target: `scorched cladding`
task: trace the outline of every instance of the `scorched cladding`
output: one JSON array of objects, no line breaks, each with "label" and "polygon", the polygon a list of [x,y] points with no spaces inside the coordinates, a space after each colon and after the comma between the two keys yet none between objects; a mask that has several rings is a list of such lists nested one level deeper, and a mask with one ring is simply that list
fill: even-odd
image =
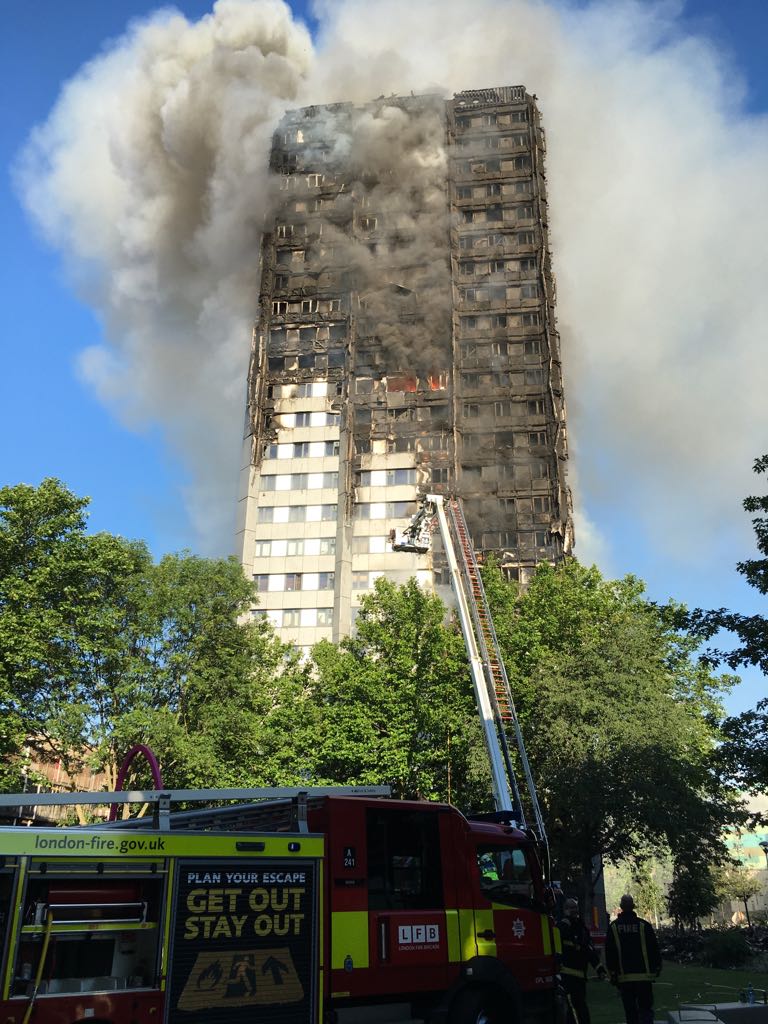
[{"label": "scorched cladding", "polygon": [[258,583],[261,614],[268,614],[285,638],[306,647],[320,639],[349,633],[360,597],[381,574],[401,583],[414,574],[422,583],[441,582],[439,556],[392,553],[389,531],[408,522],[420,492],[459,494],[478,552],[494,552],[509,575],[525,582],[538,561],[558,561],[572,546],[571,504],[566,480],[567,440],[544,179],[544,138],[537,105],[522,86],[459,92],[450,102],[434,96],[382,98],[364,107],[342,104],[305,108],[285,115],[275,136],[272,155],[277,213],[262,242],[260,310],[251,359],[240,526],[242,562]]}]

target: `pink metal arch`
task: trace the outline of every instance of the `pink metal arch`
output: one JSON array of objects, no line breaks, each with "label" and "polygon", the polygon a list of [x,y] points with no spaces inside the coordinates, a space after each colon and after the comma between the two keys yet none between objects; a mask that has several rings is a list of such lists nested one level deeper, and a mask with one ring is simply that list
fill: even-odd
[{"label": "pink metal arch", "polygon": [[[163,780],[158,760],[152,750],[144,744],[137,744],[129,749],[122,762],[119,770],[116,785],[116,791],[122,791],[129,768],[135,757],[140,754],[144,756],[149,765],[156,790],[161,790],[163,786]],[[114,803],[111,806],[108,821],[116,821],[119,806]]]}]

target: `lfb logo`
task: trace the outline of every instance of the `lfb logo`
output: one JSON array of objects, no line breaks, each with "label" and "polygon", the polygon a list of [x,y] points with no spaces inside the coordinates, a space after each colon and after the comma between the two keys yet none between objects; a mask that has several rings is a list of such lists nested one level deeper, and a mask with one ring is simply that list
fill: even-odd
[{"label": "lfb logo", "polygon": [[398,942],[399,946],[434,944],[438,944],[440,940],[439,931],[439,926],[435,924],[426,924],[424,925],[402,925],[398,926]]}]

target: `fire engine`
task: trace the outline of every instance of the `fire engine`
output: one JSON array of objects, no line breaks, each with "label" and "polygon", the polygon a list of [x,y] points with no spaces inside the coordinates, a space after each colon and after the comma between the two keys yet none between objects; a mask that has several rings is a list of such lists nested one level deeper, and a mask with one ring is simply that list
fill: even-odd
[{"label": "fire engine", "polygon": [[[0,828],[0,934],[4,937],[0,979],[0,1024],[423,1024],[502,1024],[553,1019],[559,937],[549,913],[546,884],[546,834],[482,583],[459,503],[429,495],[409,528],[393,539],[394,550],[423,550],[436,518],[453,581],[491,767],[496,811],[469,817],[448,804],[388,799],[386,787],[13,795],[0,797],[0,806],[67,803],[149,803],[155,817],[135,818],[87,828]],[[526,784],[529,826],[514,769],[514,747]],[[216,805],[171,813],[173,803]]]}]

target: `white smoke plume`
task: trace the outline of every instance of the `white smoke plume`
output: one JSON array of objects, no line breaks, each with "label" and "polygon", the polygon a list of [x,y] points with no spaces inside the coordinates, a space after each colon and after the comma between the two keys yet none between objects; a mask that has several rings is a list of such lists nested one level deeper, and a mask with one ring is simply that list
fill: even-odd
[{"label": "white smoke plume", "polygon": [[250,333],[258,292],[258,247],[268,191],[268,155],[275,121],[294,100],[312,54],[310,36],[280,0],[218,0],[213,13],[194,24],[170,10],[133,25],[113,49],[86,65],[64,89],[48,121],[34,132],[19,169],[26,202],[50,239],[61,248],[86,297],[103,318],[104,346],[83,351],[80,369],[104,401],[131,425],[160,424],[173,451],[182,457],[192,477],[187,505],[203,551],[229,551],[233,544],[238,462]]},{"label": "white smoke plume", "polygon": [[[271,126],[284,107],[344,100],[362,102],[387,93],[449,92],[488,85],[523,84],[538,95],[548,135],[548,186],[572,444],[578,471],[577,497],[599,526],[603,506],[622,512],[675,562],[705,559],[725,526],[736,528],[739,498],[752,488],[750,462],[766,448],[768,369],[763,340],[768,316],[764,238],[768,237],[768,122],[743,111],[740,86],[711,43],[681,32],[679,4],[627,2],[572,4],[531,0],[392,0],[375,4],[354,0],[328,0],[317,8],[320,30],[313,57],[306,32],[277,0],[218,0],[211,15],[196,25],[166,14],[133,28],[114,50],[82,69],[31,143],[24,176],[27,204],[74,265],[105,320],[105,347],[85,357],[85,369],[107,401],[137,420],[159,420],[196,475],[192,507],[200,525],[215,532],[231,515],[250,322],[255,312],[258,230],[265,208],[263,187]],[[219,531],[213,546],[229,545]]]}]

